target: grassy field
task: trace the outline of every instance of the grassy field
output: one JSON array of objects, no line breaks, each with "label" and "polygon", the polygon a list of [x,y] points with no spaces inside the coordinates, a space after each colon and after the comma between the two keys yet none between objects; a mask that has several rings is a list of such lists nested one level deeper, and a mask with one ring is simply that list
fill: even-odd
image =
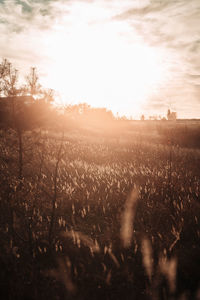
[{"label": "grassy field", "polygon": [[53,131],[46,132],[38,131],[24,132],[20,144],[17,132],[10,130],[0,132],[0,239],[1,243],[0,260],[0,287],[1,299],[154,299],[199,299],[200,295],[200,166],[199,124],[192,126],[162,122],[140,122],[136,125],[124,122],[109,130],[94,128],[77,128],[71,132]]}]

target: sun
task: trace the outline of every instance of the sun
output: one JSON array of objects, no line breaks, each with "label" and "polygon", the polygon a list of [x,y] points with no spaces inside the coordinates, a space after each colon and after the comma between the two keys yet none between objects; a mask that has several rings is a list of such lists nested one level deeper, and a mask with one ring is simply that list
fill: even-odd
[{"label": "sun", "polygon": [[86,102],[93,106],[107,107],[115,113],[124,114],[135,114],[139,113],[142,105],[162,80],[163,74],[162,66],[160,62],[161,58],[160,54],[154,49],[146,45],[140,40],[131,41],[127,36],[122,34],[126,29],[123,24],[114,23],[97,24],[77,23],[68,30],[59,31],[52,36],[47,37],[49,48],[49,54],[52,60],[48,73],[48,84],[60,93],[64,103],[71,103]]}]

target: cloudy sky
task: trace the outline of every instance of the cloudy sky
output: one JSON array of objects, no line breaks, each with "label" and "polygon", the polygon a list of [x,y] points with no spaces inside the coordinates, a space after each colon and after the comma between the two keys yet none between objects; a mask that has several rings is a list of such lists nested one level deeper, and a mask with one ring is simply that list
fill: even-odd
[{"label": "cloudy sky", "polygon": [[135,117],[139,117],[143,113],[147,115],[165,115],[168,108],[177,112],[179,118],[200,118],[200,0],[77,0],[0,0],[0,58],[7,58],[20,71],[21,77],[28,73],[31,66],[37,67],[42,85],[57,90],[60,95],[60,100],[63,104],[68,103],[87,102],[93,106],[105,106],[117,113]]}]

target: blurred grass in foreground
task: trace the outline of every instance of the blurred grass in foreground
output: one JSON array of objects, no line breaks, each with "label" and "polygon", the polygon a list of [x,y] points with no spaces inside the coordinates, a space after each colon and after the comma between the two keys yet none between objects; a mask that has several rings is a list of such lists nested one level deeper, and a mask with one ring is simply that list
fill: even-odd
[{"label": "blurred grass in foreground", "polygon": [[126,128],[127,135],[120,136],[119,140],[91,135],[87,132],[86,136],[73,133],[59,133],[27,132],[23,134],[23,178],[18,178],[18,150],[14,131],[1,132],[0,193],[0,238],[1,242],[0,263],[0,291],[2,299],[181,299],[199,299],[200,242],[200,193],[199,150],[179,148],[175,143],[160,143],[159,138],[154,142],[144,138],[142,134],[135,132],[130,136]]}]

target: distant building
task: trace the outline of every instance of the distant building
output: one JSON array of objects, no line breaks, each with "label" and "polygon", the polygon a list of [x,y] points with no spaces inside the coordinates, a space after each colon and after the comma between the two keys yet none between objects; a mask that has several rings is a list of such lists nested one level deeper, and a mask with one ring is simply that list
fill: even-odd
[{"label": "distant building", "polygon": [[177,117],[177,113],[175,112],[171,112],[169,108],[167,114],[167,119],[170,121],[176,121]]}]

